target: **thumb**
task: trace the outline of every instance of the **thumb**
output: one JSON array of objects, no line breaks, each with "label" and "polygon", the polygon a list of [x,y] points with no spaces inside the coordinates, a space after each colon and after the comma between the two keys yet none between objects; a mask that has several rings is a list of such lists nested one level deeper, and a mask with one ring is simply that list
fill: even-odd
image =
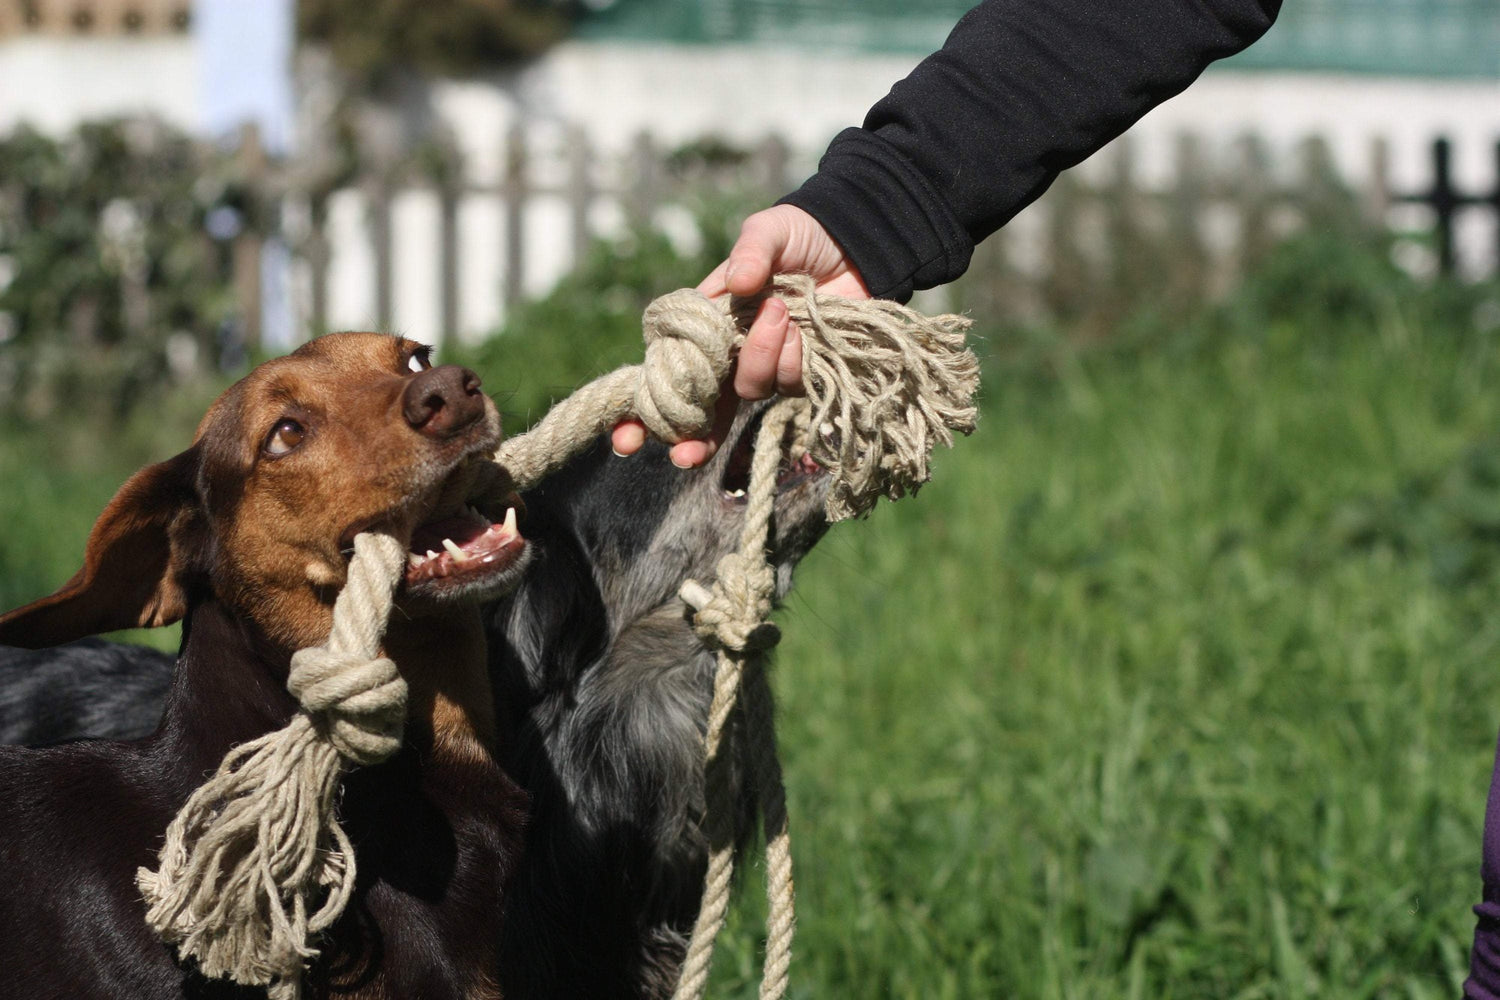
[{"label": "thumb", "polygon": [[790,227],[782,214],[773,209],[759,212],[747,218],[726,263],[724,281],[727,289],[731,294],[744,296],[756,294],[770,282],[774,268],[788,245],[790,238]]}]

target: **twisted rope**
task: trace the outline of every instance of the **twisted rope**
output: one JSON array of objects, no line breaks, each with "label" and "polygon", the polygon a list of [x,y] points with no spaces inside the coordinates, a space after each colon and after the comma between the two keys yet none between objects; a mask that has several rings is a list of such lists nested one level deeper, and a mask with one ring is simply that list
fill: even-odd
[{"label": "twisted rope", "polygon": [[693,627],[704,641],[718,648],[714,690],[705,737],[705,828],[709,841],[709,862],[700,908],[673,1000],[700,1000],[706,990],[714,947],[726,914],[731,893],[734,850],[733,803],[729,781],[713,777],[721,769],[729,720],[743,692],[749,763],[758,789],[766,842],[767,938],[760,994],[762,1000],[779,1000],[787,987],[794,922],[794,893],[784,785],[776,749],[772,701],[762,655],[779,640],[779,631],[767,620],[774,596],[774,572],[766,553],[783,442],[788,426],[799,426],[808,409],[805,400],[781,400],[766,412],[754,443],[746,515],[738,551],[722,557],[717,567],[717,579],[711,592],[689,579],[680,591],[685,601],[696,608]]},{"label": "twisted rope", "polygon": [[[147,903],[147,921],[161,938],[195,960],[202,974],[268,988],[271,1000],[297,1000],[304,963],[318,954],[311,941],[341,915],[354,885],[353,848],[333,812],[343,760],[366,765],[386,758],[399,749],[407,689],[391,660],[378,657],[395,583],[405,563],[405,546],[387,535],[358,534],[347,582],[335,601],[333,629],[325,645],[294,653],[288,685],[303,707],[286,727],[230,750],[216,773],[197,789],[168,827],[157,870],[138,869],[136,882]],[[325,895],[322,904],[308,912],[318,895]]]},{"label": "twisted rope", "polygon": [[[206,975],[269,988],[271,1000],[298,1000],[303,967],[318,954],[314,940],[343,914],[355,880],[355,858],[333,808],[343,767],[381,761],[398,750],[405,713],[405,683],[378,650],[406,558],[401,542],[382,534],[360,534],[325,645],[295,653],[289,686],[302,708],[286,727],[229,751],[217,772],[195,792],[169,827],[156,870],[136,873],[152,929]],[[721,738],[744,682],[768,846],[768,891],[773,894],[762,1000],[775,1000],[785,989],[792,923],[792,890],[785,804],[763,668],[744,666],[780,636],[768,620],[775,577],[764,556],[781,438],[787,425],[833,477],[826,510],[831,521],[866,513],[881,494],[893,499],[914,491],[928,478],[927,456],[934,444],[974,429],[978,364],[962,343],[968,320],[957,316],[928,317],[893,303],[819,297],[807,277],[783,276],[773,286],[802,332],[809,403],[777,404],[777,433],[762,425],[751,475],[766,496],[751,500],[740,552],[724,559],[698,627],[722,649],[706,748],[711,779],[723,749]],[[654,301],[643,318],[647,361],[603,376],[554,406],[532,431],[502,443],[492,464],[477,469],[469,488],[495,494],[534,485],[626,416],[637,415],[657,437],[676,442],[710,425],[717,393],[759,298],[716,302],[684,289]],[[700,934],[695,932],[683,981],[701,994],[731,885],[733,833],[710,828],[711,861]],[[727,783],[711,780],[707,824],[729,823],[730,808],[716,798]]]}]

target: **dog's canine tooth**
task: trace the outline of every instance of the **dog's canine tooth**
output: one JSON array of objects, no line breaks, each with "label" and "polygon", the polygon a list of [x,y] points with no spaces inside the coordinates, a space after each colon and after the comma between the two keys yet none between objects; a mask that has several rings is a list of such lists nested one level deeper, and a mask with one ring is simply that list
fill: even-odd
[{"label": "dog's canine tooth", "polygon": [[455,562],[462,562],[467,561],[469,557],[458,545],[448,538],[444,538],[442,542],[444,548],[453,558]]},{"label": "dog's canine tooth", "polygon": [[504,533],[513,535],[518,532],[516,515],[514,507],[507,507],[505,516],[502,527]]}]

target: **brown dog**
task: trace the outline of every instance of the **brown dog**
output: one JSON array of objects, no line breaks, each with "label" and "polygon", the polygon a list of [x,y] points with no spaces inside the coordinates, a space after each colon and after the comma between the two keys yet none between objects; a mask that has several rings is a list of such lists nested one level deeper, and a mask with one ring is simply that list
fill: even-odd
[{"label": "brown dog", "polygon": [[148,930],[132,873],[151,866],[170,818],[230,747],[286,724],[296,707],[284,689],[291,652],[324,641],[355,533],[376,528],[411,541],[412,556],[384,647],[411,687],[404,749],[391,760],[347,776],[339,814],[357,849],[358,893],[307,976],[315,990],[362,997],[478,998],[494,996],[502,891],[519,853],[524,796],[495,763],[495,714],[477,602],[516,583],[529,554],[506,507],[480,512],[464,503],[471,458],[492,452],[500,436],[499,417],[472,372],[452,366],[429,368],[425,347],[378,333],[323,337],[254,371],[213,404],[188,451],[134,475],[108,506],[90,534],[82,570],[55,594],[0,618],[0,643],[34,648],[120,627],[185,621],[183,643],[163,721],[152,736],[136,743],[88,742],[47,749],[0,748],[0,992],[16,997],[158,997],[239,995],[180,966]]}]

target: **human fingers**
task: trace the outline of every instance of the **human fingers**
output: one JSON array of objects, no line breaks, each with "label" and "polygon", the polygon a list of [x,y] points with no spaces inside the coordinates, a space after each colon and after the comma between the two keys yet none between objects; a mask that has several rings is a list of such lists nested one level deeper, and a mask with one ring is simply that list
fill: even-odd
[{"label": "human fingers", "polygon": [[647,435],[646,427],[640,421],[632,418],[622,421],[614,427],[611,433],[611,444],[613,453],[621,457],[626,457],[634,454],[644,445]]},{"label": "human fingers", "polygon": [[716,402],[714,420],[710,429],[702,438],[685,440],[673,445],[669,453],[672,463],[679,468],[688,469],[703,465],[712,458],[727,435],[738,407],[740,400],[731,390],[727,381],[721,386],[719,396]]},{"label": "human fingers", "polygon": [[805,394],[802,369],[802,357],[803,349],[799,326],[794,322],[789,322],[786,337],[777,362],[776,375],[777,393],[784,396],[799,396]]},{"label": "human fingers", "polygon": [[713,269],[698,285],[696,289],[699,293],[710,299],[715,298],[727,293],[727,287],[724,276],[729,262],[726,260]]},{"label": "human fingers", "polygon": [[774,394],[777,387],[778,366],[791,324],[787,307],[781,299],[772,297],[762,302],[742,344],[738,354],[733,385],[734,392],[742,399],[751,400],[764,399]]},{"label": "human fingers", "polygon": [[726,289],[733,294],[743,296],[756,294],[770,282],[774,269],[778,266],[791,236],[789,221],[779,206],[750,215],[742,224],[741,231],[723,267],[723,278]]}]

